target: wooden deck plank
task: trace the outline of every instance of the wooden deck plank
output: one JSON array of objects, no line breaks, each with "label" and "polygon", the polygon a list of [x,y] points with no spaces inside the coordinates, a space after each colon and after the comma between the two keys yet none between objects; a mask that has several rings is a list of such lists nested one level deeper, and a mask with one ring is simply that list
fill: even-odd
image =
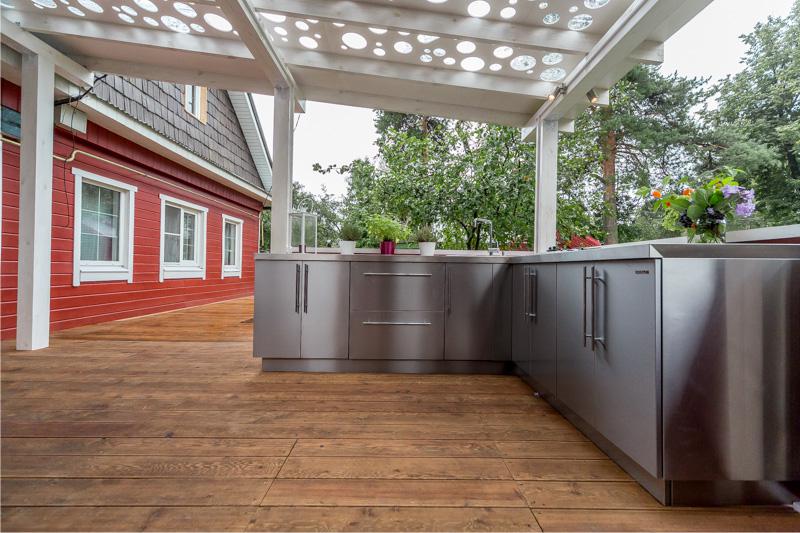
[{"label": "wooden deck plank", "polygon": [[537,531],[541,523],[545,530],[798,530],[797,515],[782,509],[744,508],[704,510],[663,508],[515,376],[264,373],[252,355],[252,298],[55,333],[50,348],[36,352],[15,352],[12,343],[3,342],[2,375],[2,488],[1,530],[306,531],[310,530],[373,531]]}]

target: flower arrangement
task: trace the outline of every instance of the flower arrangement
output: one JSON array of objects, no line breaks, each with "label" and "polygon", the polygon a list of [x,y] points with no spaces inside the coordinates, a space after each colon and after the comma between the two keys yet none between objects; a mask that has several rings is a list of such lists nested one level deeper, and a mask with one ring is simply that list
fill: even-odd
[{"label": "flower arrangement", "polygon": [[[655,200],[653,207],[654,211],[664,210],[663,226],[670,230],[686,230],[689,242],[718,243],[725,241],[726,221],[734,216],[745,218],[752,216],[755,210],[754,191],[740,186],[736,178],[742,171],[726,167],[710,177],[706,183],[696,188],[685,187],[680,192],[666,193],[656,190],[649,193]],[[683,185],[689,180],[683,179],[679,183]]]}]

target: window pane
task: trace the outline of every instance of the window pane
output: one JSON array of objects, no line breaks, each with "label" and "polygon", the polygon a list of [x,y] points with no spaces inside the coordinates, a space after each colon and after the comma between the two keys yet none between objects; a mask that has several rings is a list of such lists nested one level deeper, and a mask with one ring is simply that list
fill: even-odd
[{"label": "window pane", "polygon": [[99,233],[98,228],[98,216],[95,212],[86,211],[82,209],[81,216],[81,231],[82,235],[87,234],[97,235]]},{"label": "window pane", "polygon": [[164,262],[169,263],[180,263],[180,237],[177,235],[164,235]]},{"label": "window pane", "polygon": [[117,239],[110,237],[100,236],[98,243],[98,260],[103,261],[113,261],[117,260],[118,254],[116,249],[118,248],[117,243]]},{"label": "window pane", "polygon": [[98,211],[102,213],[115,215],[119,215],[120,193],[106,188],[100,188],[99,207]]},{"label": "window pane", "polygon": [[165,208],[165,222],[164,227],[165,233],[169,233],[177,235],[180,234],[180,225],[181,209],[168,205]]},{"label": "window pane", "polygon": [[82,210],[96,211],[98,210],[100,189],[99,187],[91,184],[82,183],[81,200],[82,206]]},{"label": "window pane", "polygon": [[227,266],[235,266],[236,262],[235,256],[236,246],[236,225],[232,223],[226,223],[225,226],[224,259],[224,264]]},{"label": "window pane", "polygon": [[183,216],[184,223],[183,244],[183,260],[188,261],[193,261],[194,259],[195,227],[196,215],[189,213],[184,213]]},{"label": "window pane", "polygon": [[119,218],[111,215],[100,214],[99,217],[99,233],[101,236],[114,237],[119,237]]},{"label": "window pane", "polygon": [[98,260],[98,238],[95,234],[81,234],[81,255],[80,257],[82,261],[94,261]]}]

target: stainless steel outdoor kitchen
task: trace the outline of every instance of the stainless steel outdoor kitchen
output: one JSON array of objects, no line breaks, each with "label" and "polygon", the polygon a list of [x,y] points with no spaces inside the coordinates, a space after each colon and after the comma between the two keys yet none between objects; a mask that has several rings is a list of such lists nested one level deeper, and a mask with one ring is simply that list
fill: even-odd
[{"label": "stainless steel outdoor kitchen", "polygon": [[634,244],[541,254],[476,255],[438,253],[430,258],[417,255],[261,254],[256,257],[254,357],[260,357],[264,371],[470,373],[517,373],[665,505],[788,501],[800,478],[800,261],[799,245],[722,244]]}]

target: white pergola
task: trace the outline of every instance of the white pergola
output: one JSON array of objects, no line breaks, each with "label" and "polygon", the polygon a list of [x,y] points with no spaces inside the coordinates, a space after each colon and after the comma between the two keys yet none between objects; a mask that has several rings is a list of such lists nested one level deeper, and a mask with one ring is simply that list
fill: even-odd
[{"label": "white pergola", "polygon": [[42,348],[49,342],[49,272],[52,175],[52,106],[54,93],[74,96],[93,85],[95,73],[109,73],[275,96],[271,251],[286,252],[289,248],[294,114],[303,112],[306,100],[502,124],[521,128],[523,138],[537,142],[537,190],[535,218],[535,251],[542,252],[555,244],[558,134],[572,129],[573,118],[591,103],[608,103],[608,89],[636,63],[657,64],[663,60],[663,43],[712,0],[45,0],[1,0],[3,67],[17,68],[22,88],[21,201],[17,345],[24,349]]}]

